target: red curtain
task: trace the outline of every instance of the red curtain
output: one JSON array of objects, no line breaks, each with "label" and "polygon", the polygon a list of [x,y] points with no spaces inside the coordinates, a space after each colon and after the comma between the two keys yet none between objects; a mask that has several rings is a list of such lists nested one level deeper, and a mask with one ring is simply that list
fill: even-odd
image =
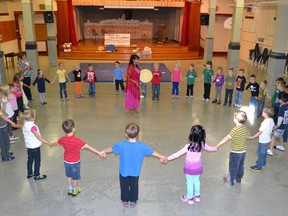
[{"label": "red curtain", "polygon": [[69,26],[69,30],[70,42],[74,45],[78,45],[78,40],[77,40],[75,28],[74,15],[72,0],[68,0],[68,12]]},{"label": "red curtain", "polygon": [[181,40],[180,45],[183,46],[187,46],[188,44],[188,36],[189,14],[191,2],[185,2],[184,10],[183,12],[183,16],[182,29]]}]

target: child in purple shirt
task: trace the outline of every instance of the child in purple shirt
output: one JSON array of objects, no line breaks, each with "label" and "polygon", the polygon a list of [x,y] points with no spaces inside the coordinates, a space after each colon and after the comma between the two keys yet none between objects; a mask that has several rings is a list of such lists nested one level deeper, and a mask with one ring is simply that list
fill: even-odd
[{"label": "child in purple shirt", "polygon": [[215,99],[211,102],[215,104],[216,103],[220,105],[221,104],[221,100],[222,94],[221,96],[222,90],[222,88],[224,84],[224,78],[223,71],[223,67],[218,67],[216,76],[214,80],[213,79],[213,83],[215,83],[216,90],[216,94]]},{"label": "child in purple shirt", "polygon": [[203,172],[202,162],[201,157],[201,153],[203,149],[209,151],[217,151],[217,148],[215,147],[208,146],[205,142],[206,133],[203,127],[199,125],[195,125],[190,129],[189,139],[190,143],[185,145],[182,149],[168,157],[168,161],[173,160],[181,156],[186,153],[186,162],[183,170],[186,176],[187,194],[181,196],[182,201],[186,202],[191,205],[195,202],[200,202],[200,176]]}]

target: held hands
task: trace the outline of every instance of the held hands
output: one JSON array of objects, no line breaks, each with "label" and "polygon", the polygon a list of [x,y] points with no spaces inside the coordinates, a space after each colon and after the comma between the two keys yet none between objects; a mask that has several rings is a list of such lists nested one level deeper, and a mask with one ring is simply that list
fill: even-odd
[{"label": "held hands", "polygon": [[102,151],[101,152],[100,151],[98,155],[101,159],[105,159],[106,157],[106,152]]},{"label": "held hands", "polygon": [[160,163],[164,165],[167,165],[168,161],[167,157],[161,157],[160,159]]}]

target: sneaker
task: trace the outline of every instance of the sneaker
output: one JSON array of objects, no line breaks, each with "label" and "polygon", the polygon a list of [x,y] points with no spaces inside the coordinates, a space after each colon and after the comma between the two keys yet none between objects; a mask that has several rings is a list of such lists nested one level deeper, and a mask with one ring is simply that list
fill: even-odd
[{"label": "sneaker", "polygon": [[230,108],[232,104],[230,101],[228,105]]},{"label": "sneaker", "polygon": [[285,147],[281,145],[277,145],[275,148],[278,150],[283,151],[285,151]]},{"label": "sneaker", "polygon": [[141,95],[140,98],[143,99],[146,97],[143,95]]},{"label": "sneaker", "polygon": [[193,197],[192,199],[190,199],[186,202],[190,205],[193,205],[194,204]]},{"label": "sneaker", "polygon": [[234,107],[238,107],[238,104],[234,104]]},{"label": "sneaker", "polygon": [[189,96],[186,96],[186,98],[187,100]]},{"label": "sneaker", "polygon": [[195,196],[195,202],[200,202],[200,196]]},{"label": "sneaker", "polygon": [[10,139],[10,141],[18,140],[19,138],[20,137],[12,136],[8,139]]},{"label": "sneaker", "polygon": [[227,102],[224,102],[223,106],[226,106],[227,104]]},{"label": "sneaker", "polygon": [[43,180],[47,178],[47,175],[38,175],[40,176],[36,176],[35,175],[34,180],[38,181],[36,180]]},{"label": "sneaker", "polygon": [[271,149],[268,149],[267,151],[267,155],[272,156],[273,156],[273,153]]},{"label": "sneaker", "polygon": [[218,100],[217,103],[219,106],[221,104],[221,100]]},{"label": "sneaker", "polygon": [[128,208],[129,206],[129,202],[122,201],[122,204],[124,208]]},{"label": "sneaker", "polygon": [[27,105],[24,105],[24,109],[29,109],[31,108]]},{"label": "sneaker", "polygon": [[122,90],[122,93],[126,93],[126,91],[124,90]]},{"label": "sneaker", "polygon": [[204,101],[208,102],[210,100],[208,98]]},{"label": "sneaker", "polygon": [[27,179],[29,179],[33,177],[35,175],[33,174],[28,174],[27,177]]},{"label": "sneaker", "polygon": [[2,157],[2,162],[5,162],[14,160],[16,158],[13,156],[9,156],[9,157],[5,159],[3,158]]},{"label": "sneaker", "polygon": [[10,144],[15,144],[17,142],[14,140],[10,140]]},{"label": "sneaker", "polygon": [[75,190],[77,191],[72,191],[72,196],[75,197],[81,192],[81,188],[79,187]]},{"label": "sneaker", "polygon": [[72,196],[73,191],[72,190],[68,190],[67,194],[69,195],[67,196]]},{"label": "sneaker", "polygon": [[193,99],[193,95],[191,95],[190,98]]},{"label": "sneaker", "polygon": [[116,95],[119,95],[119,91],[117,92],[116,90]]},{"label": "sneaker", "polygon": [[179,97],[179,95],[176,95],[177,100]]},{"label": "sneaker", "polygon": [[66,99],[64,98],[60,98],[61,101],[64,101]]},{"label": "sneaker", "polygon": [[186,195],[182,195],[181,198],[181,199],[183,202],[187,202],[188,200],[187,196]]},{"label": "sneaker", "polygon": [[130,208],[135,208],[137,204],[137,202],[130,202]]},{"label": "sneaker", "polygon": [[251,171],[258,172],[262,172],[262,169],[259,169],[255,164],[254,166],[250,166]]},{"label": "sneaker", "polygon": [[211,102],[214,104],[217,103],[217,99],[215,99]]},{"label": "sneaker", "polygon": [[203,102],[205,99],[206,98],[202,98]]},{"label": "sneaker", "polygon": [[172,95],[172,98],[174,98],[174,95]]}]

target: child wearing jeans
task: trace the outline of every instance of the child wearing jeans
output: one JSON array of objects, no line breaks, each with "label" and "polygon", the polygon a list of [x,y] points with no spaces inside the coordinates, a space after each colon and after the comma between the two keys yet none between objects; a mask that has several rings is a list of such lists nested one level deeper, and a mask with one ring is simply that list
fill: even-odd
[{"label": "child wearing jeans", "polygon": [[269,108],[264,108],[262,114],[264,118],[263,122],[262,122],[260,127],[258,133],[252,136],[249,136],[246,138],[251,140],[256,138],[259,137],[258,147],[257,152],[258,158],[256,162],[256,165],[250,167],[251,170],[257,172],[261,172],[262,168],[266,167],[266,163],[267,153],[268,147],[271,141],[271,134],[273,129],[275,125],[272,117],[273,117],[274,114],[273,109]]},{"label": "child wearing jeans", "polygon": [[120,181],[121,199],[122,203],[125,208],[129,207],[132,208],[136,207],[138,200],[138,187],[139,178],[144,157],[154,155],[152,156],[157,157],[161,160],[167,159],[166,158],[152,149],[147,145],[141,142],[137,141],[140,133],[140,129],[138,125],[134,123],[129,123],[125,129],[125,133],[127,140],[119,142],[108,148],[103,151],[106,153],[112,153],[120,155],[119,177]]},{"label": "child wearing jeans", "polygon": [[[33,108],[29,110],[25,110],[23,113],[24,124],[22,128],[23,136],[24,136],[25,146],[27,149],[28,158],[27,163],[27,177],[28,179],[33,177],[34,175],[34,180],[41,180],[46,179],[47,175],[42,175],[40,174],[41,152],[40,148],[42,144],[43,143],[48,144],[49,142],[41,136],[40,131],[38,127],[35,123],[36,117],[36,112]],[[33,162],[34,164],[34,173],[33,170]]]},{"label": "child wearing jeans", "polygon": [[256,101],[258,102],[256,102],[257,106],[256,104],[257,110],[256,109],[257,117],[260,117],[262,114],[265,103],[266,97],[266,95],[268,99],[271,100],[271,98],[267,90],[267,81],[265,80],[263,81],[261,81],[260,84],[259,93]]},{"label": "child wearing jeans", "polygon": [[212,61],[207,61],[206,64],[206,68],[203,70],[203,74],[201,78],[202,80],[204,77],[204,92],[203,99],[201,100],[209,101],[210,97],[210,93],[212,81],[213,80],[214,70],[212,68]]},{"label": "child wearing jeans", "polygon": [[173,68],[171,72],[172,74],[171,80],[172,82],[172,98],[176,97],[175,96],[175,94],[178,99],[179,97],[179,85],[181,77],[180,62],[177,61],[175,64],[175,67]]},{"label": "child wearing jeans", "polygon": [[62,137],[56,142],[50,143],[50,146],[61,145],[64,149],[64,163],[66,175],[68,186],[68,195],[75,197],[81,192],[81,188],[78,185],[78,180],[80,180],[80,150],[86,149],[97,155],[101,158],[103,158],[107,155],[105,153],[97,151],[96,149],[90,146],[79,138],[75,136],[76,130],[75,124],[72,119],[68,119],[62,122],[62,127],[66,135]]},{"label": "child wearing jeans", "polygon": [[83,80],[85,81],[87,78],[88,88],[88,93],[90,96],[94,96],[96,93],[96,89],[95,91],[96,86],[95,84],[97,80],[96,76],[96,72],[94,71],[93,66],[92,64],[88,64],[88,70],[86,72]]},{"label": "child wearing jeans", "polygon": [[152,71],[152,77],[153,75],[152,80],[152,100],[156,100],[155,99],[159,100],[160,94],[160,83],[162,74],[160,70],[159,69],[159,65],[158,63],[154,63],[154,69]]},{"label": "child wearing jeans", "polygon": [[250,77],[250,81],[246,87],[246,90],[250,90],[251,95],[250,98],[249,107],[254,111],[256,110],[257,100],[259,93],[259,85],[256,81],[256,77],[253,73]]},{"label": "child wearing jeans", "polygon": [[45,81],[49,83],[51,82],[44,76],[44,73],[42,69],[38,69],[37,72],[37,76],[32,85],[33,85],[34,87],[37,82],[37,87],[40,99],[41,104],[43,105],[47,104],[45,100],[45,94],[46,90],[45,85]]},{"label": "child wearing jeans", "polygon": [[[15,86],[14,88],[13,84],[9,84],[8,97],[13,109],[14,113],[13,118],[12,116],[12,120],[16,125],[17,123],[17,119],[19,111],[17,101],[17,99],[14,93],[15,93]],[[13,127],[12,130],[14,129]]]},{"label": "child wearing jeans", "polygon": [[182,149],[175,153],[171,155],[167,158],[169,162],[170,161],[180,157],[184,154],[186,154],[186,162],[184,168],[184,172],[186,176],[187,194],[181,196],[181,200],[191,205],[195,202],[200,202],[200,176],[203,172],[202,162],[201,158],[201,154],[203,150],[212,151],[217,151],[217,147],[212,147],[206,144],[205,137],[206,139],[206,134],[204,128],[199,125],[195,125],[190,129],[189,138],[190,143],[185,145]]},{"label": "child wearing jeans", "polygon": [[224,78],[223,71],[223,67],[218,67],[217,69],[217,73],[215,79],[214,78],[213,83],[215,83],[216,90],[216,94],[215,98],[212,102],[212,103],[216,104],[215,103],[219,105],[221,104],[222,92],[222,88],[224,84]]},{"label": "child wearing jeans", "polygon": [[228,101],[228,106],[230,107],[232,103],[233,93],[233,91],[235,87],[235,81],[236,79],[234,75],[234,70],[233,68],[229,68],[228,73],[228,74],[225,78],[224,86],[226,87],[225,92],[225,97],[223,106],[226,106]]},{"label": "child wearing jeans", "polygon": [[119,93],[119,85],[120,85],[122,92],[125,93],[125,88],[123,82],[123,70],[120,66],[120,62],[118,61],[115,62],[114,77],[116,92],[117,96]]},{"label": "child wearing jeans", "polygon": [[[51,84],[54,84],[55,81],[58,76],[58,80],[60,89],[60,98],[62,101],[67,100],[65,101],[69,101],[67,91],[66,82],[66,78],[70,83],[70,79],[67,74],[65,69],[64,68],[64,63],[60,62],[59,61],[58,67],[58,71],[57,69],[56,74]],[[63,98],[63,94],[64,92],[64,96]]]},{"label": "child wearing jeans", "polygon": [[246,140],[249,134],[250,134],[248,129],[246,125],[245,124],[247,120],[247,116],[245,112],[241,111],[235,111],[233,120],[236,126],[216,145],[217,148],[224,144],[228,141],[231,140],[230,150],[229,163],[229,172],[228,176],[223,178],[224,182],[233,187],[235,178],[237,183],[241,183],[241,180],[244,175],[244,163],[246,155],[246,149],[247,147]]},{"label": "child wearing jeans", "polygon": [[242,106],[242,102],[243,92],[245,88],[246,78],[244,75],[245,70],[241,68],[240,70],[239,68],[239,73],[236,79],[236,88],[235,101],[235,105],[233,106],[240,108]]}]

